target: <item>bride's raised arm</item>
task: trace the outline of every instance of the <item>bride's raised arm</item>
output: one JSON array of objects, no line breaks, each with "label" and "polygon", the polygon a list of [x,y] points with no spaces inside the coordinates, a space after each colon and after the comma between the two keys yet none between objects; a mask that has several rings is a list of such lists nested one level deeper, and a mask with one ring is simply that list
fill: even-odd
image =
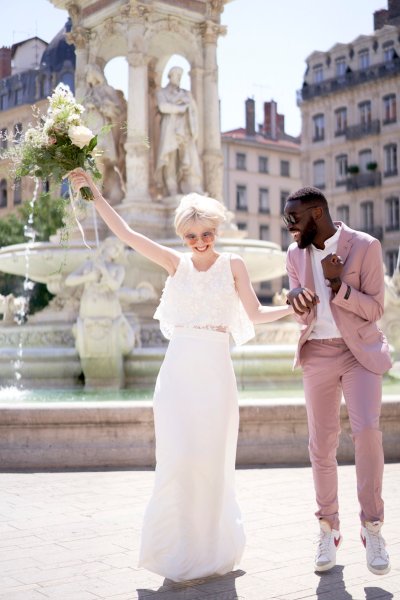
[{"label": "bride's raised arm", "polygon": [[172,249],[168,248],[133,230],[111,206],[103,196],[90,175],[90,174],[79,168],[70,172],[68,176],[75,192],[84,187],[89,187],[93,194],[93,201],[98,212],[113,233],[123,242],[150,260],[165,268],[170,275],[174,274],[179,264],[180,256],[178,252]]}]

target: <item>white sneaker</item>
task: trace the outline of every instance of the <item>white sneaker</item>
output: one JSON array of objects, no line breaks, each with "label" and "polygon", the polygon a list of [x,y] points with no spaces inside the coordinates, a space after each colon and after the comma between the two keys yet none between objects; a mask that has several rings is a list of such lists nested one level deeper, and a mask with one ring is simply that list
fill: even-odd
[{"label": "white sneaker", "polygon": [[384,575],[390,571],[390,561],[389,556],[385,548],[385,541],[380,532],[383,523],[379,521],[372,522],[366,521],[364,526],[361,527],[361,539],[363,544],[366,549],[367,565],[368,569],[373,573],[377,575]]},{"label": "white sneaker", "polygon": [[342,537],[339,531],[331,528],[329,522],[324,519],[319,519],[320,531],[318,541],[318,546],[314,565],[315,571],[320,572],[326,571],[332,568],[336,565],[336,552],[342,541]]}]

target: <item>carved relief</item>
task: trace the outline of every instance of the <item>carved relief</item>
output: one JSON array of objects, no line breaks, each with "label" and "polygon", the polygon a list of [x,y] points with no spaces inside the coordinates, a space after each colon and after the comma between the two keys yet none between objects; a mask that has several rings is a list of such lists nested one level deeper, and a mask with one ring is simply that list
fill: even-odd
[{"label": "carved relief", "polygon": [[219,36],[222,35],[226,35],[227,31],[227,27],[222,25],[217,24],[213,21],[207,20],[199,25],[200,32],[205,43],[216,44]]},{"label": "carved relief", "polygon": [[79,26],[75,27],[71,30],[72,31],[65,34],[65,38],[68,44],[72,44],[78,49],[82,49],[86,48],[90,41],[91,37],[91,32],[89,29]]},{"label": "carved relief", "polygon": [[74,26],[80,21],[81,13],[81,9],[79,5],[73,2],[72,2],[67,5],[67,9],[71,18],[72,22]]},{"label": "carved relief", "polygon": [[220,15],[223,11],[224,10],[225,0],[208,0],[207,4],[206,13],[206,17],[214,19],[218,19]]}]

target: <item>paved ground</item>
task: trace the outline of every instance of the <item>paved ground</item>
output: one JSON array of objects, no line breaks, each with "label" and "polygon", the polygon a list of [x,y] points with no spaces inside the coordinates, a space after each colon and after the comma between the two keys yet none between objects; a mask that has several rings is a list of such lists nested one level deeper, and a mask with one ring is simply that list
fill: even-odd
[{"label": "paved ground", "polygon": [[0,473],[0,600],[156,600],[265,600],[269,599],[290,600],[310,599],[327,600],[366,600],[400,598],[400,463],[386,466],[384,487],[386,506],[385,533],[392,559],[392,570],[387,576],[376,577],[366,569],[364,552],[359,539],[354,466],[344,466],[340,468],[343,545],[338,554],[338,564],[332,572],[319,576],[313,573],[312,564],[316,526],[313,515],[313,497],[310,468],[274,468],[238,470],[237,475],[238,494],[245,519],[248,539],[246,552],[239,569],[228,576],[194,581],[184,585],[174,585],[151,573],[136,568],[140,528],[143,511],[151,490],[153,475],[151,471],[109,471],[30,473]]}]

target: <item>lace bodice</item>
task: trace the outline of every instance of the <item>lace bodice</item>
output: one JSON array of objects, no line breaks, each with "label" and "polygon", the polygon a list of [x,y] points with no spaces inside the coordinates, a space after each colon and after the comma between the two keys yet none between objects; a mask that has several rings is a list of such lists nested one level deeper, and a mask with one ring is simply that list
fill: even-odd
[{"label": "lace bodice", "polygon": [[231,269],[229,253],[222,253],[207,271],[197,271],[191,259],[191,254],[182,254],[178,268],[174,275],[167,278],[159,305],[153,317],[160,321],[160,328],[163,335],[170,340],[175,326],[201,328],[205,328],[230,332],[236,345],[244,344],[255,335],[253,324],[248,317],[236,291],[233,275]]}]

